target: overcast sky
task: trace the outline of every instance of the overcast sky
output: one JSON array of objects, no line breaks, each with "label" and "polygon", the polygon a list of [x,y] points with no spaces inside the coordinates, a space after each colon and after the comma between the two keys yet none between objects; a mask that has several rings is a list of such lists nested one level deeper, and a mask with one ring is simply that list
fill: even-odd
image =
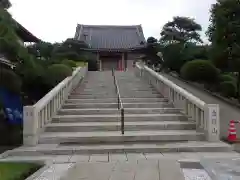
[{"label": "overcast sky", "polygon": [[[217,0],[67,0],[19,0],[11,0],[12,6],[9,11],[15,19],[36,36],[45,41],[54,42],[59,42],[74,36],[77,23],[81,24],[124,25],[135,25],[142,24],[145,37],[153,36],[159,38],[162,27],[167,21],[171,20],[173,16],[188,16],[196,19],[196,21],[202,25],[204,31],[207,29],[209,22],[209,10],[211,6]],[[204,32],[202,34],[204,37]]]}]

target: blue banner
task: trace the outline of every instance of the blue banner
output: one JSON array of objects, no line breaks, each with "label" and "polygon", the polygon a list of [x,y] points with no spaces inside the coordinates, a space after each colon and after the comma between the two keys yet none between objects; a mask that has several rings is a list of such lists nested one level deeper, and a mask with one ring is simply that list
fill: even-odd
[{"label": "blue banner", "polygon": [[4,110],[5,113],[9,122],[9,123],[14,124],[21,124],[23,121],[23,105],[22,105],[20,96],[11,92],[6,89],[2,87],[0,87],[0,100],[3,106]]}]

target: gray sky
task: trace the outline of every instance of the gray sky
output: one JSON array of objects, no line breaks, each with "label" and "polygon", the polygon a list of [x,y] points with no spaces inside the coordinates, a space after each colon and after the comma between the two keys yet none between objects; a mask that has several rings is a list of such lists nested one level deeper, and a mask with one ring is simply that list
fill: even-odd
[{"label": "gray sky", "polygon": [[[217,0],[67,0],[69,1],[61,0],[11,0],[12,6],[9,11],[15,19],[31,32],[38,37],[45,41],[54,42],[59,42],[74,36],[77,23],[82,24],[88,24],[121,25],[133,25],[142,24],[145,37],[153,36],[159,38],[162,27],[167,21],[171,20],[173,16],[186,16],[194,18],[203,26],[204,31],[207,29],[209,22],[209,10],[211,6]],[[204,32],[201,33],[204,37]]]}]

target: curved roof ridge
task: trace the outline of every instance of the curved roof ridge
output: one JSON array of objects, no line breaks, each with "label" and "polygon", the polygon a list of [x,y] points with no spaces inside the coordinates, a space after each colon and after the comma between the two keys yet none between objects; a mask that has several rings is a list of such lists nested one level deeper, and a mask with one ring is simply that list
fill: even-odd
[{"label": "curved roof ridge", "polygon": [[142,26],[140,25],[90,25],[78,24],[76,29],[75,38],[75,39],[85,41],[91,48],[96,49],[124,49],[135,48],[143,46],[146,41],[143,33]]}]

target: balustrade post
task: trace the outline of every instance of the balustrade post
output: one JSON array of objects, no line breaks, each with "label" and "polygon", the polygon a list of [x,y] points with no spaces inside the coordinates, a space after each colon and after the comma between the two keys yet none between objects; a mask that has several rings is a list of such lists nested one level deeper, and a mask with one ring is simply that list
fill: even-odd
[{"label": "balustrade post", "polygon": [[217,104],[206,104],[205,107],[204,116],[204,120],[207,127],[206,132],[207,130],[207,140],[210,141],[219,141],[220,131],[220,120],[219,109],[219,105]]},{"label": "balustrade post", "polygon": [[124,134],[124,130],[125,132],[124,127],[124,109],[122,107],[121,112],[121,132],[123,136]]},{"label": "balustrade post", "polygon": [[26,146],[33,146],[37,145],[38,141],[39,124],[38,120],[38,116],[36,110],[37,109],[32,106],[24,106],[23,111],[23,144]]}]

